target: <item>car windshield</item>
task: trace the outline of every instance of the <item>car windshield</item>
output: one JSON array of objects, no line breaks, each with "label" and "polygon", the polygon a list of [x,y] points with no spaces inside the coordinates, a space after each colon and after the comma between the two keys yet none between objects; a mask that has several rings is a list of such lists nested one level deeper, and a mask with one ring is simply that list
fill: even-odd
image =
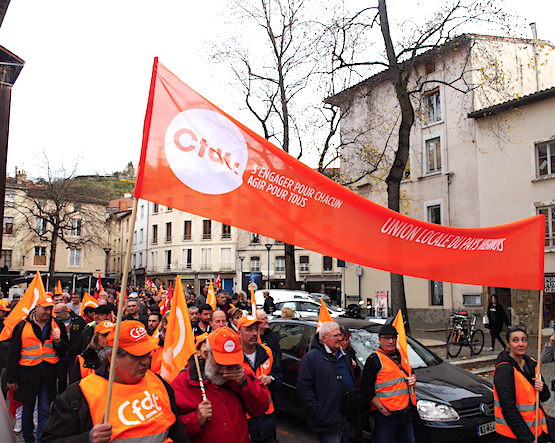
[{"label": "car windshield", "polygon": [[[356,358],[363,366],[368,358],[379,346],[378,334],[370,332],[365,329],[350,329],[351,335],[350,344],[356,352]],[[411,337],[407,337],[408,353],[409,360],[412,368],[424,367],[437,365],[442,362],[423,346],[414,341]]]},{"label": "car windshield", "polygon": [[[336,312],[340,312],[342,311],[339,307],[332,305],[330,301],[324,299],[325,304],[328,309],[333,311]],[[309,297],[319,304],[320,302],[320,298],[317,296],[313,294],[309,294]]]}]

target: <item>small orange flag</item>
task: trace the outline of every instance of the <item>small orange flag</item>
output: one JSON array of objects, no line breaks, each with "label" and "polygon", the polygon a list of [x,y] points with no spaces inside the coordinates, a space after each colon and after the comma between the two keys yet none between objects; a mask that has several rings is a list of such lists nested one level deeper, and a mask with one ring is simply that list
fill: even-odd
[{"label": "small orange flag", "polygon": [[215,311],[217,307],[216,298],[214,288],[212,282],[212,280],[210,280],[209,288],[207,296],[207,301],[205,302],[211,306],[213,311]]},{"label": "small orange flag", "polygon": [[408,358],[407,343],[406,335],[403,318],[401,309],[399,310],[392,324],[396,329],[398,334],[397,343],[397,347],[399,350],[406,363],[410,369],[410,373],[412,373],[412,369],[409,362]]},{"label": "small orange flag", "polygon": [[181,279],[177,276],[176,284],[171,306],[170,313],[167,319],[166,335],[162,357],[162,365],[160,375],[170,384],[173,380],[186,365],[189,359],[196,351],[193,333]]},{"label": "small orange flag", "polygon": [[325,303],[322,299],[320,296],[320,299],[321,303],[318,322],[317,332],[322,324],[325,322],[332,322],[333,320],[329,312]]},{"label": "small orange flag", "polygon": [[249,286],[250,290],[251,300],[251,306],[252,314],[251,314],[254,318],[258,320],[257,315],[257,309],[255,297],[254,286],[255,285],[251,284]]},{"label": "small orange flag", "polygon": [[79,315],[82,316],[85,308],[90,306],[91,307],[95,308],[99,306],[99,302],[92,296],[89,294],[85,292],[84,296],[82,300],[80,311]]},{"label": "small orange flag", "polygon": [[5,319],[4,322],[4,327],[0,335],[0,342],[11,338],[13,330],[18,323],[27,317],[30,311],[35,308],[37,302],[40,296],[45,296],[45,289],[39,272],[37,272],[31,283],[20,300]]},{"label": "small orange flag", "polygon": [[61,295],[63,294],[62,287],[60,280],[58,280],[55,290],[55,294],[57,295]]}]

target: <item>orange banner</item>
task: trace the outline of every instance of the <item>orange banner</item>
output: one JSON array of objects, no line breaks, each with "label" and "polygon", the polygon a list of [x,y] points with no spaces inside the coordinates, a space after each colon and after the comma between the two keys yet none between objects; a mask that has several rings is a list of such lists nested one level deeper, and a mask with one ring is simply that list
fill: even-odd
[{"label": "orange banner", "polygon": [[543,289],[545,217],[541,215],[495,227],[464,229],[432,224],[413,219],[378,205],[347,189],[300,162],[230,117],[187,86],[155,59],[145,122],[139,171],[134,196],[192,213],[346,261],[387,271],[432,280],[481,285],[530,289]]}]

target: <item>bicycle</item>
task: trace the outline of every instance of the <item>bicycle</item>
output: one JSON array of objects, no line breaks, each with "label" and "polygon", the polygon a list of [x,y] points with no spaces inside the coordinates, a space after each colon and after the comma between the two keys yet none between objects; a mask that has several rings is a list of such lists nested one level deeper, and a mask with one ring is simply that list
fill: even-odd
[{"label": "bicycle", "polygon": [[484,345],[484,332],[480,329],[476,328],[476,321],[479,314],[474,314],[474,317],[472,321],[469,320],[468,312],[464,311],[454,312],[449,321],[453,324],[452,329],[447,338],[447,355],[450,357],[457,357],[460,353],[463,346],[469,346],[471,356],[480,354]]}]

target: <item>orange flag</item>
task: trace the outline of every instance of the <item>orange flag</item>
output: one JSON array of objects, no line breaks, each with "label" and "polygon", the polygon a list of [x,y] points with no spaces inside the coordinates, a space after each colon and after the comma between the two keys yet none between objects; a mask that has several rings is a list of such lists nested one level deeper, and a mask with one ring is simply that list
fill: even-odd
[{"label": "orange flag", "polygon": [[332,322],[333,320],[327,308],[325,303],[320,296],[321,305],[320,308],[318,323],[317,332],[322,324],[325,322]]},{"label": "orange flag", "polygon": [[410,369],[410,373],[412,373],[412,369],[409,362],[408,357],[406,333],[405,331],[404,322],[401,310],[399,310],[392,324],[394,326],[398,333],[397,343],[397,347],[401,354],[402,358],[404,358],[406,363]]},{"label": "orange flag", "polygon": [[257,309],[253,284],[250,284],[249,287],[250,287],[251,303],[252,316],[256,319],[258,320],[257,315]]},{"label": "orange flag", "polygon": [[59,295],[63,294],[62,287],[60,280],[58,280],[55,290],[55,294],[58,295]]},{"label": "orange flag", "polygon": [[80,316],[82,316],[85,308],[90,306],[91,307],[95,308],[99,306],[99,302],[93,297],[89,294],[85,292],[84,296],[82,300],[80,311]]},{"label": "orange flag", "polygon": [[205,302],[211,306],[213,311],[215,311],[217,307],[216,298],[214,288],[212,282],[212,280],[210,280],[209,288],[207,296],[207,301]]},{"label": "orange flag", "polygon": [[166,335],[162,357],[162,366],[160,374],[170,384],[173,380],[186,365],[189,359],[196,351],[193,334],[182,284],[181,279],[177,276],[176,285],[170,311],[167,322]]},{"label": "orange flag", "polygon": [[31,310],[35,307],[40,296],[45,296],[45,289],[39,272],[37,272],[29,287],[25,292],[23,296],[10,313],[4,320],[4,327],[0,335],[0,342],[11,338],[14,327],[22,320],[26,318]]}]

